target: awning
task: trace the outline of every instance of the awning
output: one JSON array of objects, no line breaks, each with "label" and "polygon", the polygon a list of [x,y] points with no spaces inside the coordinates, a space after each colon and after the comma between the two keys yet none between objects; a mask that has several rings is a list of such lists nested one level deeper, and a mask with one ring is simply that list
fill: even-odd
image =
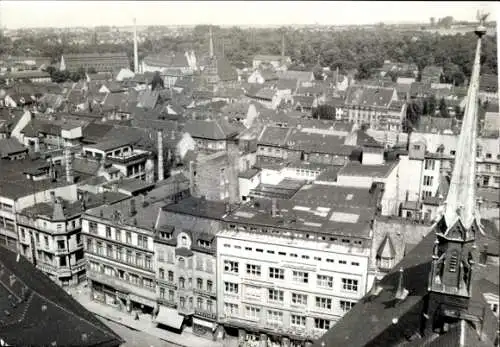
[{"label": "awning", "polygon": [[160,324],[166,325],[176,329],[180,329],[182,325],[184,318],[183,316],[179,315],[176,309],[160,306],[160,308],[158,314],[155,319],[155,323]]},{"label": "awning", "polygon": [[215,322],[211,322],[200,319],[193,317],[193,324],[196,324],[202,326],[207,327],[213,330],[215,329],[216,325],[216,323]]}]

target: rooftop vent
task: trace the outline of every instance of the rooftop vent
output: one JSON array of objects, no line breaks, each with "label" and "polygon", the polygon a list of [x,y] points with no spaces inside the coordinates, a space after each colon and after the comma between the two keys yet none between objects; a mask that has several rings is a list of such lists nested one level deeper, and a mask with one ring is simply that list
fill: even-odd
[{"label": "rooftop vent", "polygon": [[15,284],[16,280],[16,276],[12,274],[9,277],[9,284],[11,287]]},{"label": "rooftop vent", "polygon": [[43,311],[44,313],[47,309],[47,306],[45,304],[41,306],[42,313]]}]

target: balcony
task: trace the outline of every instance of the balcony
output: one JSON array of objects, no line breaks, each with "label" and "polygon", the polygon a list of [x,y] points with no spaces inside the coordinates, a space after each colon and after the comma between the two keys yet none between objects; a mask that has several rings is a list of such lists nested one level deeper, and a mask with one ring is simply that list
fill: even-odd
[{"label": "balcony", "polygon": [[117,277],[110,276],[91,270],[87,270],[87,276],[90,280],[94,280],[112,287],[126,293],[131,293],[156,301],[156,295],[155,288],[147,288],[137,286]]},{"label": "balcony", "polygon": [[52,264],[40,262],[38,262],[36,266],[39,269],[44,272],[48,273],[55,274],[57,270],[56,266]]},{"label": "balcony", "polygon": [[215,297],[216,297],[216,293],[212,291],[210,291],[203,289],[194,288],[193,291],[194,293],[202,296]]},{"label": "balcony", "polygon": [[204,311],[206,310],[196,308],[194,312],[195,315],[201,317],[208,319],[215,320],[217,316],[216,313],[212,312]]},{"label": "balcony", "polygon": [[179,314],[184,315],[193,315],[195,311],[193,307],[180,307],[180,305],[177,309]]},{"label": "balcony", "polygon": [[54,252],[53,252],[57,257],[57,255],[61,255],[68,254],[69,250],[66,248],[56,248]]}]

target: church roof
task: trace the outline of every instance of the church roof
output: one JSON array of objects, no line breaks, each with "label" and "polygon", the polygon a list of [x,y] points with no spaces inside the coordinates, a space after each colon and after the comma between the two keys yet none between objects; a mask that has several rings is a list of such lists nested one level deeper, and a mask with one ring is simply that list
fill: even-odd
[{"label": "church roof", "polygon": [[378,249],[377,254],[378,257],[392,259],[395,257],[395,249],[391,238],[389,234],[386,234],[386,235],[383,240]]}]

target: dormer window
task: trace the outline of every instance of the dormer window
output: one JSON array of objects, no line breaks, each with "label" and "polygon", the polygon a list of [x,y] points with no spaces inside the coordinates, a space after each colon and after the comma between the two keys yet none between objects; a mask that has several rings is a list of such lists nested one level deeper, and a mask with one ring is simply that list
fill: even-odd
[{"label": "dormer window", "polygon": [[416,150],[420,150],[420,145],[413,145],[413,149]]},{"label": "dormer window", "polygon": [[201,247],[206,248],[210,248],[211,244],[211,242],[204,240],[198,240],[198,246]]},{"label": "dormer window", "polygon": [[172,233],[164,232],[160,232],[160,238],[165,240],[169,240],[172,239]]},{"label": "dormer window", "polygon": [[187,236],[183,235],[181,238],[181,245],[183,246],[187,246],[188,244]]}]

